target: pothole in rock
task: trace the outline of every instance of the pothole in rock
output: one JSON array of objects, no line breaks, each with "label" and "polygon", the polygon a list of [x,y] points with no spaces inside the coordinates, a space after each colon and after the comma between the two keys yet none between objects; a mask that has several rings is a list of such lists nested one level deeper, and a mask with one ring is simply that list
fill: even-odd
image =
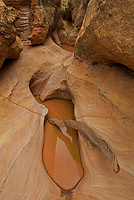
[{"label": "pothole in rock", "polygon": [[[43,105],[48,108],[48,114],[45,121],[44,126],[44,134],[43,157],[43,162],[46,170],[49,175],[54,182],[61,188],[65,190],[70,190],[76,187],[84,175],[84,172],[81,161],[79,143],[78,132],[74,129],[70,127],[60,127],[60,128],[56,126],[51,124],[47,119],[47,117],[50,117],[54,119],[65,120],[71,119],[75,119],[74,114],[74,108],[73,104],[71,100],[71,97],[67,91],[61,91],[57,90],[47,97],[45,99],[43,102],[40,100],[39,95],[34,95],[34,96],[38,103],[42,104]],[[32,88],[31,91],[32,93]]]},{"label": "pothole in rock", "polygon": [[[52,124],[46,119],[44,126],[44,134],[43,157],[43,162],[46,170],[51,178],[58,186],[64,190],[72,190],[80,181],[84,175],[84,171],[82,165],[80,155],[79,141],[78,134],[76,130],[70,127],[58,127]],[[53,119],[66,120],[71,119],[75,119],[74,114],[74,106],[72,102],[72,98],[68,91],[64,90],[56,89],[50,92],[46,91],[46,94],[43,93],[46,96],[42,96],[42,90],[43,92],[48,82],[48,79],[44,80],[42,74],[38,72],[32,77],[30,84],[30,89],[33,95],[38,102],[48,108],[48,116],[45,118],[49,117]]]},{"label": "pothole in rock", "polygon": [[[78,138],[78,134],[76,130],[70,127],[62,127],[58,128],[57,126],[50,124],[48,120],[47,119],[44,126],[45,142],[44,140],[43,155],[43,161],[46,169],[51,178],[62,188],[66,190],[68,190],[74,188],[82,178],[84,173],[83,170],[80,157],[79,145]],[[64,120],[73,119],[74,119],[73,106],[73,105],[72,101],[59,99],[51,99],[44,102],[39,101],[39,97],[36,97],[36,100],[43,105],[48,108],[48,116],[54,119]]]}]

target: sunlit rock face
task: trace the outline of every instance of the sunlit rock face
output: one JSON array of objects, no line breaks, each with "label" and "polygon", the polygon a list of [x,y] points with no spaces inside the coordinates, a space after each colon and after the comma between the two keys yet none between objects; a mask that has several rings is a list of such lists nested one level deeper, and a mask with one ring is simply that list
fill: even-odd
[{"label": "sunlit rock face", "polygon": [[22,6],[21,4],[17,10],[19,18],[16,22],[17,34],[17,36],[18,34],[24,46],[25,45],[30,45],[31,43],[31,42],[28,38],[31,33],[31,27],[29,18],[30,16],[30,5],[28,4],[22,4]]}]

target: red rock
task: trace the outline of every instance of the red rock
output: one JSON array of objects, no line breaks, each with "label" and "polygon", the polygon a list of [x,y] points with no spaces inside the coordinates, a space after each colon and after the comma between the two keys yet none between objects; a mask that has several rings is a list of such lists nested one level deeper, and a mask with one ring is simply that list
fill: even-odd
[{"label": "red rock", "polygon": [[111,62],[115,63],[119,63],[124,65],[134,70],[134,44],[133,46],[134,36],[133,34],[134,30],[134,5],[133,0],[131,0],[126,4],[125,0],[121,1],[119,0],[115,1],[103,0],[105,1],[99,0],[93,0],[89,2],[88,6],[82,26],[77,39],[76,46],[76,50],[75,55],[81,59],[89,60],[92,63],[98,63],[103,62],[111,63]]},{"label": "red rock", "polygon": [[[5,59],[9,57],[15,58],[19,57],[19,55],[22,50],[22,45],[18,38],[16,38],[16,28],[14,26],[14,22],[15,22],[17,18],[17,14],[14,8],[9,8],[2,2],[4,1],[0,1],[0,17],[1,15],[0,22],[1,22],[0,33],[0,67],[1,67]],[[12,43],[16,40],[16,41],[13,45]],[[13,54],[12,55],[12,50],[13,52]],[[15,51],[15,55],[13,55],[14,54]],[[19,44],[18,42],[19,40]]]},{"label": "red rock", "polygon": [[16,40],[10,45],[8,57],[6,58],[11,59],[17,59],[18,58],[20,54],[23,49],[23,45],[21,39],[17,36],[16,35]]}]

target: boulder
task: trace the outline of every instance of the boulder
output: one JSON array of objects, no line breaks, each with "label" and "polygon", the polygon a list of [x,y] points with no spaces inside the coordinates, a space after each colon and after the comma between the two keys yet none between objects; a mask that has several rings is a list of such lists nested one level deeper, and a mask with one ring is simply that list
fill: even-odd
[{"label": "boulder", "polygon": [[16,35],[16,40],[11,44],[9,48],[8,55],[7,59],[17,59],[18,58],[20,54],[23,49],[23,45],[20,38],[17,36]]},{"label": "boulder", "polygon": [[90,0],[88,6],[82,26],[77,39],[76,46],[75,56],[89,61],[91,63],[97,63],[101,62],[112,63],[120,63],[134,70],[134,47],[133,43],[134,39],[134,5],[133,0],[131,0],[126,3],[126,1],[115,0],[111,1],[107,0]]}]

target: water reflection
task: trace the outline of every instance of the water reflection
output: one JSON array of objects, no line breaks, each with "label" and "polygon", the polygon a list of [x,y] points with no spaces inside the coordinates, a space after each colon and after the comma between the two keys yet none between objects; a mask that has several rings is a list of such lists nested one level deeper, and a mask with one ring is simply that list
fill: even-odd
[{"label": "water reflection", "polygon": [[[79,181],[83,176],[83,169],[81,163],[80,156],[79,152],[78,137],[77,131],[73,129],[70,127],[60,127],[60,129],[47,121],[46,120],[44,132],[45,130],[45,139],[43,153],[43,158],[45,166],[49,174],[54,181],[62,188],[67,190],[73,188]],[[74,119],[73,107],[73,103],[70,101],[58,99],[52,99],[42,103],[48,108],[48,116],[55,119],[63,119],[61,120],[70,119]]]},{"label": "water reflection", "polygon": [[72,138],[67,132],[67,128],[65,127],[59,127],[63,134],[69,138],[72,143]]}]

